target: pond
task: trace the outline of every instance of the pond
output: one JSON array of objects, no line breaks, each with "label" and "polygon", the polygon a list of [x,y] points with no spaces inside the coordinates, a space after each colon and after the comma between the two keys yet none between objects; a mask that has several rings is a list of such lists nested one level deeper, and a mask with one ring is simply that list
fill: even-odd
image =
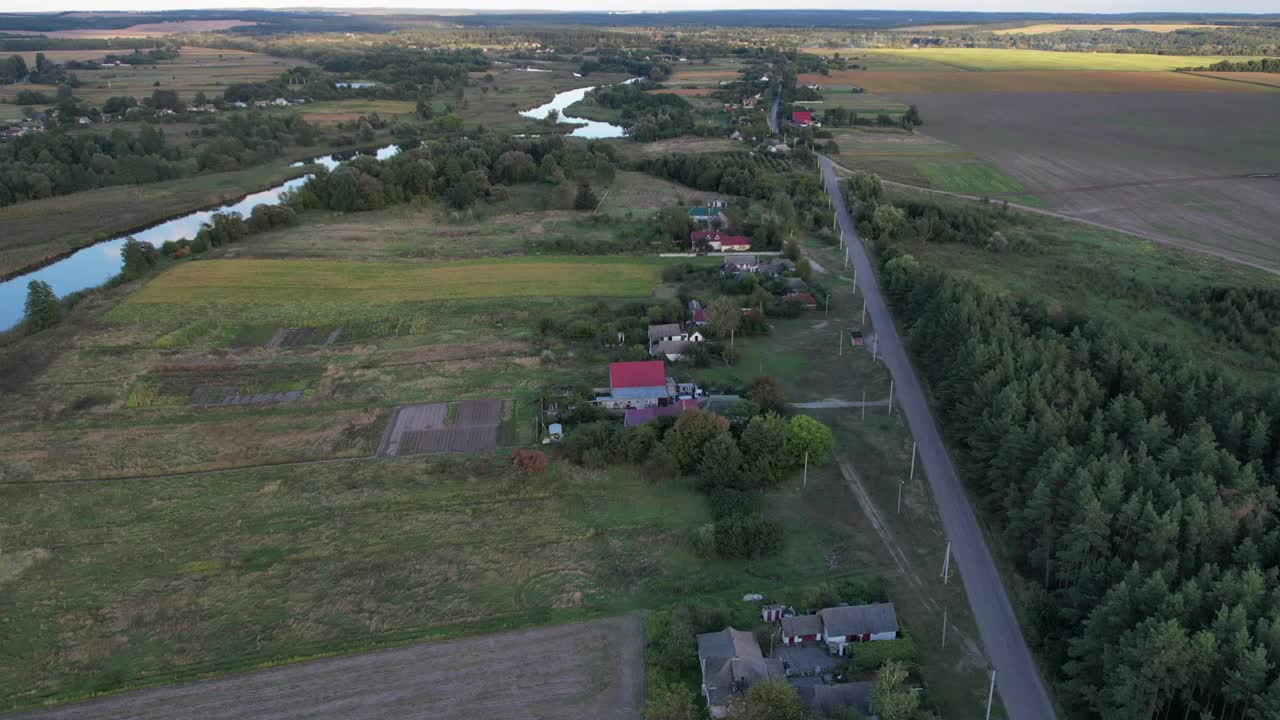
[{"label": "pond", "polygon": [[[592,86],[569,90],[556,94],[550,102],[519,114],[523,117],[538,120],[545,119],[552,110],[558,111],[561,122],[578,125],[569,135],[569,137],[596,139],[624,137],[625,133],[623,127],[609,123],[582,118],[571,117],[565,114],[565,109],[584,98],[588,92],[594,90],[596,86]],[[634,78],[623,82],[624,84],[634,82],[640,78]]]},{"label": "pond", "polygon": [[[49,265],[0,283],[0,329],[8,329],[20,322],[23,315],[28,283],[35,280],[48,282],[58,297],[102,285],[120,272],[122,265],[120,250],[127,238],[131,236],[159,247],[165,241],[195,237],[201,225],[217,212],[238,212],[247,218],[251,211],[259,205],[278,203],[285,193],[304,184],[312,176],[308,174],[285,182],[272,188],[251,194],[235,202],[173,218],[147,228],[122,234],[87,247]],[[318,163],[331,170],[357,153],[348,152],[314,158],[309,161],[294,163],[294,167]],[[389,145],[372,152],[380,160],[399,153],[397,145]]]}]

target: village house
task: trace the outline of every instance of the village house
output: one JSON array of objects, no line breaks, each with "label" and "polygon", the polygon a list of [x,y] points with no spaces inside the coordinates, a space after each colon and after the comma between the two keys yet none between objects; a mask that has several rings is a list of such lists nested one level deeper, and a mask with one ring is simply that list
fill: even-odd
[{"label": "village house", "polygon": [[795,263],[788,259],[782,257],[772,258],[769,262],[760,265],[757,271],[762,275],[769,277],[779,276],[785,272],[793,272],[797,269]]},{"label": "village house", "polygon": [[692,343],[703,342],[706,337],[698,330],[688,331],[679,324],[652,325],[648,327],[649,349],[650,355],[663,355],[669,360],[673,361],[681,359]]},{"label": "village house", "polygon": [[702,680],[701,691],[707,702],[711,718],[721,718],[727,715],[730,702],[736,694],[744,693],[756,682],[785,676],[782,661],[777,659],[765,659],[753,634],[730,627],[718,632],[698,634],[697,641]]},{"label": "village house", "polygon": [[801,127],[807,127],[813,124],[812,112],[808,111],[793,111],[791,120],[792,124]]},{"label": "village house", "polygon": [[706,324],[706,315],[705,310],[696,299],[691,299],[688,304],[688,308],[691,316],[691,323],[696,326],[702,326]]},{"label": "village house", "polygon": [[755,256],[751,255],[731,255],[724,258],[722,265],[722,271],[729,274],[735,274],[741,272],[754,272],[758,269],[760,264]]},{"label": "village house", "polygon": [[819,610],[817,615],[822,619],[822,640],[833,654],[842,654],[846,645],[851,643],[890,640],[897,638],[899,630],[895,607],[892,603],[880,603],[868,605],[832,607]]},{"label": "village house", "polygon": [[694,231],[690,233],[691,249],[697,253],[700,245],[705,245],[715,252],[747,251],[751,249],[751,242],[747,236],[733,235],[712,229]]},{"label": "village house", "polygon": [[668,405],[676,392],[675,382],[665,376],[665,362],[661,360],[618,362],[610,364],[610,395],[596,397],[595,404],[606,409],[624,410]]},{"label": "village house", "polygon": [[811,293],[805,292],[791,292],[783,297],[784,302],[799,304],[806,310],[816,310],[818,306],[817,300]]}]

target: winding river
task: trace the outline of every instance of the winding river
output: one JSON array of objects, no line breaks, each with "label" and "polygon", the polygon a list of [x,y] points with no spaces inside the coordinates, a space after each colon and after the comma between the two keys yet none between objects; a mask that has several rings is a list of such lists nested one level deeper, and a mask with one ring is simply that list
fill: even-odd
[{"label": "winding river", "polygon": [[[265,204],[276,204],[286,192],[301,186],[310,178],[308,174],[287,181],[274,187],[248,195],[235,202],[209,209],[196,211],[164,221],[145,229],[122,234],[81,249],[64,258],[33,271],[0,283],[0,329],[10,328],[22,320],[28,283],[34,280],[46,281],[59,297],[105,284],[122,269],[120,250],[127,238],[131,236],[159,247],[164,241],[194,238],[200,227],[217,212],[238,212],[247,218],[255,207]],[[343,161],[351,158],[354,153],[347,152],[296,163],[294,165],[318,164],[332,170]],[[400,152],[396,144],[377,149],[374,153],[379,160]]]},{"label": "winding river", "polygon": [[[558,111],[561,122],[578,125],[568,136],[591,139],[618,138],[625,136],[625,130],[620,126],[605,122],[569,116],[565,114],[566,108],[584,99],[587,93],[595,89],[595,85],[557,93],[550,102],[535,108],[519,113],[523,117],[538,120],[545,119],[552,110]],[[623,81],[623,84],[635,82],[638,78]]]},{"label": "winding river", "polygon": [[[310,178],[308,174],[265,190],[248,195],[235,202],[182,215],[141,230],[130,232],[90,245],[48,265],[0,283],[0,330],[11,328],[22,320],[28,284],[34,280],[48,282],[58,297],[103,285],[120,272],[122,265],[120,250],[127,238],[131,236],[159,247],[163,242],[195,237],[201,225],[218,212],[238,212],[247,218],[255,207],[266,204],[276,204],[286,192],[301,186]],[[563,122],[579,125],[569,136],[592,139],[624,137],[624,128],[608,123],[566,116],[563,110],[584,97],[594,86],[561,91],[547,104],[519,113],[524,117],[536,120],[545,119],[552,109],[558,111]],[[294,165],[319,164],[331,169],[353,156],[350,152],[314,158]],[[400,151],[395,144],[374,151],[377,159],[385,159]]]}]

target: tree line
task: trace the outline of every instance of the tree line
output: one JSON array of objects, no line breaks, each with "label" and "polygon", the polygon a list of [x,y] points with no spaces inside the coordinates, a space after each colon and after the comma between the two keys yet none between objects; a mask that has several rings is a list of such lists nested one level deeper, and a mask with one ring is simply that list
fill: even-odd
[{"label": "tree line", "polygon": [[[1029,588],[1021,599],[1027,639],[1039,651],[1063,702],[1079,713],[1109,719],[1165,717],[1280,718],[1280,532],[1275,515],[1280,468],[1280,384],[1245,382],[1185,348],[1136,340],[1104,321],[1055,314],[1037,301],[1011,299],[922,264],[872,222],[882,264],[883,285],[917,365],[933,390],[935,406],[958,465]],[[1223,302],[1245,308],[1254,298],[1242,292]]]}]

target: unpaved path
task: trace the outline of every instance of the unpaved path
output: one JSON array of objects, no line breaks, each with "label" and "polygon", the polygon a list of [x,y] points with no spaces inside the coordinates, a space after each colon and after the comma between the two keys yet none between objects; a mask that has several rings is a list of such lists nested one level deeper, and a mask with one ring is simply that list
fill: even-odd
[{"label": "unpaved path", "polygon": [[644,694],[643,623],[638,613],[614,618],[410,646],[343,657],[304,662],[218,679],[132,692],[75,704],[17,714],[11,720],[170,720],[178,717],[211,720],[370,720],[394,719],[468,720],[483,718],[640,720]]},{"label": "unpaved path", "polygon": [[982,642],[995,668],[997,688],[1011,720],[1054,720],[1056,713],[1022,633],[1002,579],[943,442],[922,385],[913,368],[881,291],[869,256],[861,242],[842,195],[833,163],[827,157],[819,155],[820,165],[837,220],[848,242],[846,253],[859,277],[868,312],[878,339],[880,354],[898,389],[896,397],[919,448],[921,464],[930,484],[946,536],[952,544],[956,568],[960,573]]},{"label": "unpaved path", "polygon": [[887,406],[890,402],[887,398],[879,400],[867,401],[848,401],[837,398],[828,398],[818,401],[791,403],[787,403],[788,407],[796,409],[835,409],[846,408],[879,407]]}]

